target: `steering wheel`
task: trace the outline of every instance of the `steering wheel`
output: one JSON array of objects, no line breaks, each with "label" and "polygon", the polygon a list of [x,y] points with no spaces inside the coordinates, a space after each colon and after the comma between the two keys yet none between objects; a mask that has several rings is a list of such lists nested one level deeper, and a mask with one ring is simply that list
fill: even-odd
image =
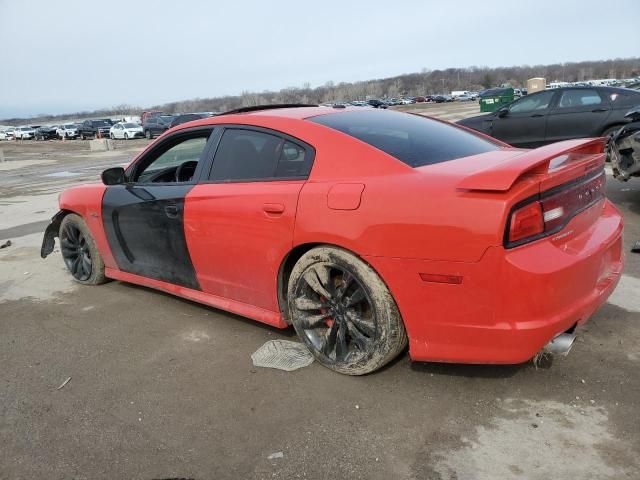
[{"label": "steering wheel", "polygon": [[197,161],[190,160],[185,162],[184,162],[177,167],[175,171],[175,182],[185,182],[191,180],[195,172],[197,165]]}]

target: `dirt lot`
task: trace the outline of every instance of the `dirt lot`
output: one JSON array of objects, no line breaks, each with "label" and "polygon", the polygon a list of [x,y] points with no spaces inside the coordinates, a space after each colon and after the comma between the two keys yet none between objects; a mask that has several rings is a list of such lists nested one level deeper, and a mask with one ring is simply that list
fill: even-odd
[{"label": "dirt lot", "polygon": [[[515,366],[472,366],[411,363],[405,354],[377,374],[355,378],[337,375],[316,364],[291,373],[253,367],[249,356],[267,340],[278,338],[296,339],[292,330],[280,331],[236,316],[144,288],[114,281],[99,287],[83,287],[71,282],[58,252],[41,261],[38,254],[43,229],[56,209],[56,195],[66,186],[96,179],[104,167],[126,163],[147,141],[118,142],[115,152],[90,153],[86,141],[0,143],[6,161],[0,164],[0,244],[9,238],[14,243],[0,252],[0,478],[151,479],[181,477],[199,479],[460,479],[639,479],[640,470],[640,255],[628,253],[626,271],[618,290],[581,333],[570,356],[556,359],[551,368],[535,368],[531,363]],[[608,177],[607,192],[626,217],[625,251],[640,237],[640,180],[621,184]],[[424,106],[423,112],[454,120],[475,111],[470,104]],[[275,452],[283,452],[282,458],[268,459]]]}]

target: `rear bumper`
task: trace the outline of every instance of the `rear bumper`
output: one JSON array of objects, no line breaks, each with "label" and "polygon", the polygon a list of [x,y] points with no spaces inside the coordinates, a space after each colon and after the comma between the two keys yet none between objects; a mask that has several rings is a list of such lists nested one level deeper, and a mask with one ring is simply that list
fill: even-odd
[{"label": "rear bumper", "polygon": [[[373,257],[366,258],[387,282],[402,314],[410,341],[410,355],[413,360],[470,363],[520,363],[530,359],[558,334],[583,323],[604,303],[616,286],[622,271],[622,218],[615,207],[605,200],[572,220],[559,235],[509,250],[497,246],[489,248],[478,263],[471,263]],[[462,284],[430,283],[421,280],[420,273],[461,276]],[[572,228],[582,233],[567,240]],[[586,229],[580,229],[581,221],[591,225]]]}]

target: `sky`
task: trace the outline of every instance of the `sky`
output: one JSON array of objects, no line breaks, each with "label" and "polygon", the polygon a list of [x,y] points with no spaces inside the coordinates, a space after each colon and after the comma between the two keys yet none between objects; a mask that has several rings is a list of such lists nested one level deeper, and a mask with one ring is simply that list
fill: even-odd
[{"label": "sky", "polygon": [[513,1],[341,0],[202,1],[198,0],[113,0],[97,2],[86,0],[0,0],[0,118],[48,113],[68,113],[126,104],[144,107],[174,101],[305,85],[318,86],[328,82],[355,81],[450,67],[530,65],[640,56],[640,0],[616,0],[615,5],[599,0]]}]

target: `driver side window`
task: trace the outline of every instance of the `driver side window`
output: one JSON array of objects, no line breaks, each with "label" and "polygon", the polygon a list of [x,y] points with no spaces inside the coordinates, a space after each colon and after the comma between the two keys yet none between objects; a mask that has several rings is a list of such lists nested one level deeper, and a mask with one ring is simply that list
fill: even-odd
[{"label": "driver side window", "polygon": [[195,172],[199,160],[206,146],[210,133],[209,131],[195,137],[191,137],[173,144],[166,149],[162,149],[148,160],[143,162],[144,164],[135,172],[135,176],[131,181],[139,183],[174,183],[187,182],[191,180]]},{"label": "driver side window", "polygon": [[555,92],[553,91],[546,91],[544,92],[528,95],[521,99],[513,103],[509,110],[511,113],[524,113],[547,109]]}]

